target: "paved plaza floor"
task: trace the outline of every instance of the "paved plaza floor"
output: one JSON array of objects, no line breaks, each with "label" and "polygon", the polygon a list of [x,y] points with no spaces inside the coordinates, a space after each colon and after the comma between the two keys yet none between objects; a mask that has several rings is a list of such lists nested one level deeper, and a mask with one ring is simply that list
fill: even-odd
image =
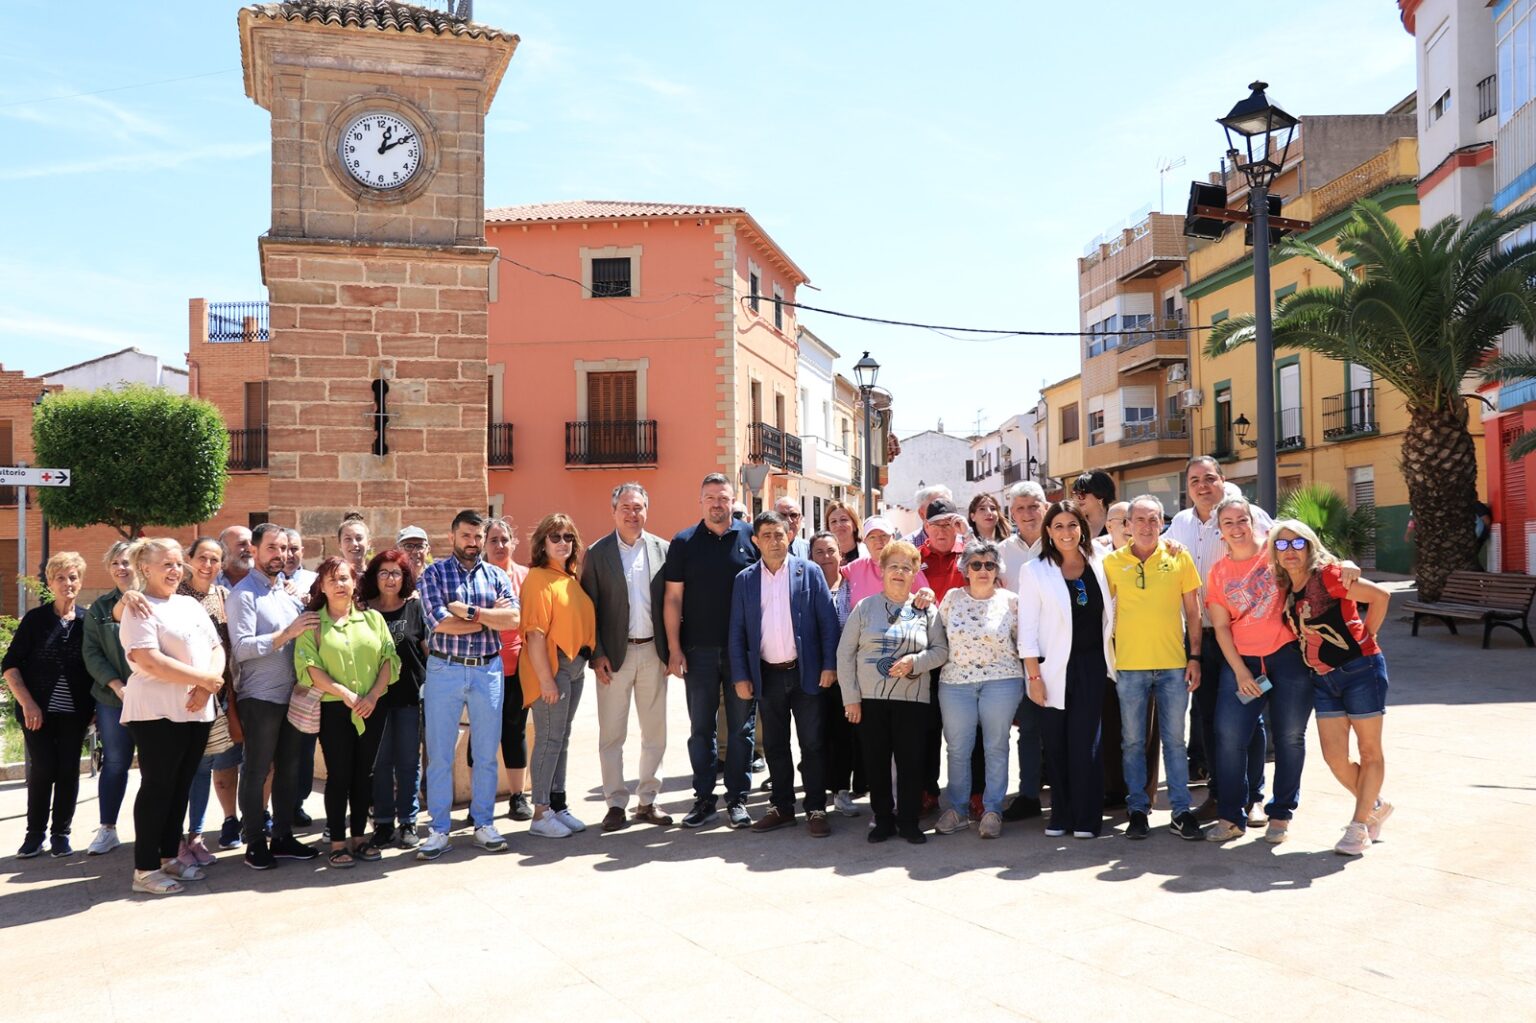
[{"label": "paved plaza floor", "polygon": [[[95,858],[17,860],[26,795],[20,782],[0,787],[0,956],[6,978],[0,1020],[411,1019],[435,1009],[522,1020],[1207,1019],[1532,1020],[1536,1014],[1536,653],[1505,631],[1489,652],[1432,624],[1415,640],[1394,616],[1382,637],[1393,675],[1386,732],[1388,794],[1398,807],[1379,845],[1353,861],[1331,851],[1350,810],[1310,736],[1302,800],[1289,843],[1273,848],[1250,836],[1224,847],[1177,841],[1160,828],[1144,843],[1122,839],[1123,814],[1098,841],[1046,838],[1038,821],[1008,825],[1000,841],[933,835],[925,846],[866,843],[866,817],[834,818],[832,838],[813,841],[802,826],[766,835],[644,827],[549,842],[503,820],[511,851],[483,854],[459,831],[452,852],[431,864],[400,850],[346,872],[290,862],[257,874],[230,852],[184,895],[160,899],[129,894],[130,849]],[[591,681],[573,735],[570,787],[575,812],[593,825],[601,818]],[[689,805],[684,704],[674,679],[664,806],[679,819]],[[75,838],[83,847],[95,825],[94,781],[84,780]]]}]

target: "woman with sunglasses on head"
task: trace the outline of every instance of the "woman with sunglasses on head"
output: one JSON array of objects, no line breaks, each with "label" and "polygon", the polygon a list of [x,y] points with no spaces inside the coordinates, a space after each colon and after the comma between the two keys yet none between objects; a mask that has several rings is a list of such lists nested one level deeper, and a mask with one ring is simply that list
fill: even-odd
[{"label": "woman with sunglasses on head", "polygon": [[331,850],[327,861],[332,868],[352,868],[358,861],[373,862],[382,858],[378,849],[366,837],[369,805],[373,802],[373,776],[383,731],[385,716],[376,712],[385,692],[400,676],[401,660],[384,617],[377,610],[362,610],[357,603],[356,582],[350,561],[331,555],[320,562],[305,611],[320,613],[319,628],[305,629],[294,644],[294,664],[299,686],[315,688],[321,692],[319,739],[327,773],[324,800]]},{"label": "woman with sunglasses on head", "polygon": [[566,771],[572,722],[583,691],[585,669],[596,643],[595,605],[580,584],[582,544],[573,520],[561,512],[546,516],[536,527],[531,542],[531,566],[521,588],[523,649],[519,669],[524,705],[530,706],[536,738],[530,759],[534,809],[530,833],[544,838],[565,838],[587,828],[570,810],[567,803]]},{"label": "woman with sunglasses on head", "polygon": [[1103,770],[1100,758],[1101,720],[1105,688],[1114,678],[1114,610],[1099,551],[1093,546],[1088,522],[1074,501],[1062,500],[1051,505],[1044,518],[1042,557],[1028,564],[1020,575],[1018,647],[1024,661],[1027,696],[1041,709],[1041,733],[1051,794],[1050,814],[1045,834],[1056,838],[1070,832],[1078,839],[1091,839],[1101,834],[1103,811]]},{"label": "woman with sunglasses on head", "polygon": [[981,838],[997,838],[1001,834],[1003,801],[1008,787],[1010,726],[1023,695],[1024,684],[1018,653],[1018,597],[999,585],[1000,557],[996,542],[973,539],[965,548],[960,562],[968,584],[948,592],[940,605],[938,615],[950,654],[940,671],[938,696],[948,757],[948,807],[941,815],[935,829],[943,835],[965,830],[973,781],[972,754],[979,737],[984,751],[984,787],[978,833]]},{"label": "woman with sunglasses on head", "polygon": [[377,726],[381,728],[379,750],[374,765],[373,797],[374,829],[372,844],[379,849],[395,841],[404,850],[418,847],[417,822],[421,776],[421,687],[426,671],[426,640],[429,631],[420,599],[415,600],[416,560],[405,549],[397,548],[377,553],[370,561],[358,587],[359,598],[383,618],[400,661],[400,675],[379,700]]},{"label": "woman with sunglasses on head", "polygon": [[[1323,547],[1312,529],[1296,519],[1277,520],[1268,543],[1270,562],[1283,599],[1285,621],[1299,641],[1300,652],[1311,672],[1318,734],[1323,755],[1334,775],[1355,798],[1354,814],[1335,850],[1342,855],[1359,856],[1377,839],[1394,806],[1379,799],[1384,777],[1382,737],[1388,679],[1386,663],[1376,638],[1389,610],[1389,593],[1380,585],[1360,578],[1346,584],[1338,559]],[[1351,730],[1360,755],[1357,763],[1349,758]],[[1358,604],[1369,604],[1363,619]]]}]

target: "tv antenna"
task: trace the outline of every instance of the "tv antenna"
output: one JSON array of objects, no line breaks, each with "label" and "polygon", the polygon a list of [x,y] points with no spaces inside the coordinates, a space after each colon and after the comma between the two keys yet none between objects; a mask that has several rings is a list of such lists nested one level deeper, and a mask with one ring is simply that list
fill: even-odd
[{"label": "tv antenna", "polygon": [[1159,212],[1165,212],[1164,204],[1166,176],[1170,171],[1182,167],[1187,163],[1185,157],[1181,156],[1176,158],[1166,157],[1160,157],[1157,166],[1159,177]]}]

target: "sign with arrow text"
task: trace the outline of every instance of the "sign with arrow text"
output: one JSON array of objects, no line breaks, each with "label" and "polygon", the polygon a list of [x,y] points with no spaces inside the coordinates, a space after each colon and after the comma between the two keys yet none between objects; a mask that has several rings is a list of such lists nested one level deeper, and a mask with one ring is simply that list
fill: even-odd
[{"label": "sign with arrow text", "polygon": [[38,486],[65,487],[70,486],[71,470],[52,468],[22,467],[10,467],[0,466],[0,485],[11,486]]}]

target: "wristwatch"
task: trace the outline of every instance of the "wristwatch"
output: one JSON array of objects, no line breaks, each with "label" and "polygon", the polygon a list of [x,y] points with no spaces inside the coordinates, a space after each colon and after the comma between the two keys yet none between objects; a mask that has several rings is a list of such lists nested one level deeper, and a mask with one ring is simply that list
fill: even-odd
[{"label": "wristwatch", "polygon": [[465,617],[468,622],[475,622],[478,617],[480,609],[474,605],[470,605],[466,608]]}]

